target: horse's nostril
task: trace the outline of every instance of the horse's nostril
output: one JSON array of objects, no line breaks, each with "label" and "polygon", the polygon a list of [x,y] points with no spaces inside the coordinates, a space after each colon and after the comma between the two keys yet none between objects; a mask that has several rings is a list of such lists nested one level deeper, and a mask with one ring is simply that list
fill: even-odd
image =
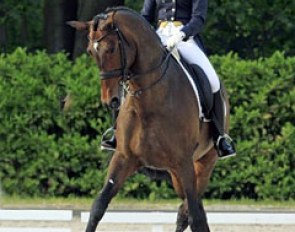
[{"label": "horse's nostril", "polygon": [[109,106],[113,109],[118,109],[120,105],[120,102],[118,98],[116,97],[112,98],[112,100],[110,102]]}]

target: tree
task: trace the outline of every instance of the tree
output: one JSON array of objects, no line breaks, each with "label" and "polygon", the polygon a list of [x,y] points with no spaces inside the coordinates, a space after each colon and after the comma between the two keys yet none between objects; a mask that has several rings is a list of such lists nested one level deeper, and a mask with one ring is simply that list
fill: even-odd
[{"label": "tree", "polygon": [[42,48],[41,34],[43,21],[42,18],[42,14],[43,2],[45,0],[34,1],[36,0],[21,0],[23,1],[15,0],[0,0],[0,52],[10,52],[14,50],[17,46],[27,47],[30,51]]},{"label": "tree", "polygon": [[54,53],[63,50],[69,53],[72,53],[74,45],[74,39],[75,33],[66,25],[66,21],[70,20],[76,17],[77,11],[77,0],[67,1],[69,0],[45,0],[44,7],[44,35],[43,33],[44,43],[46,48],[49,53]]},{"label": "tree", "polygon": [[6,52],[6,45],[7,43],[5,26],[4,25],[0,25],[0,50],[1,48],[0,52]]},{"label": "tree", "polygon": [[85,52],[87,44],[86,32],[77,32],[65,24],[67,21],[72,20],[87,21],[91,20],[94,15],[105,10],[108,7],[116,6],[120,5],[124,5],[124,0],[74,0],[70,1],[66,0],[45,0],[44,7],[44,38],[45,46],[48,52],[53,53],[63,50],[70,54],[71,58],[75,58]]}]

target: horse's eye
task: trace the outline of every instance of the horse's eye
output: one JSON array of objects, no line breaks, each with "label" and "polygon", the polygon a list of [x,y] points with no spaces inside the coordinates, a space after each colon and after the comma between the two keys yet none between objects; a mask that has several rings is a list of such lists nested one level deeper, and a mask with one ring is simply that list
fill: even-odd
[{"label": "horse's eye", "polygon": [[115,43],[115,42],[111,40],[109,41],[108,42],[108,43],[106,47],[105,46],[106,50],[105,49],[106,53],[111,54],[113,54],[115,51],[116,50]]}]

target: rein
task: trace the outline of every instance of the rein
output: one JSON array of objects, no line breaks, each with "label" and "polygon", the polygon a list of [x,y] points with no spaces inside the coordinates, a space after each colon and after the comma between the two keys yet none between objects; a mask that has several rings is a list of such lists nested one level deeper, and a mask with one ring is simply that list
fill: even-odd
[{"label": "rein", "polygon": [[[135,90],[131,90],[128,82],[124,82],[120,84],[123,85],[124,89],[130,96],[134,96],[137,97],[141,95],[144,92],[149,89],[153,87],[161,81],[165,76],[167,70],[169,66],[169,61],[171,56],[171,52],[169,52],[166,56],[161,63],[161,64],[145,73],[140,74],[136,74],[136,76],[145,75],[149,73],[154,71],[159,68],[165,63],[166,65],[164,72],[161,74],[160,78],[155,81],[148,86],[146,87]],[[135,79],[137,78],[132,78]]]}]

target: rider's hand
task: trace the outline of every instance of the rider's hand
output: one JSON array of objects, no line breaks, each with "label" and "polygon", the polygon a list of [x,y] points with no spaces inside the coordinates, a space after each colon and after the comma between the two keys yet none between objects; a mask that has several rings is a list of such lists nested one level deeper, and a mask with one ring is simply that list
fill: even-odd
[{"label": "rider's hand", "polygon": [[186,36],[184,32],[182,31],[178,31],[177,33],[172,36],[168,38],[167,43],[167,47],[169,50],[173,48],[174,46],[175,48],[175,45],[182,41],[183,41],[183,40],[185,37]]}]

